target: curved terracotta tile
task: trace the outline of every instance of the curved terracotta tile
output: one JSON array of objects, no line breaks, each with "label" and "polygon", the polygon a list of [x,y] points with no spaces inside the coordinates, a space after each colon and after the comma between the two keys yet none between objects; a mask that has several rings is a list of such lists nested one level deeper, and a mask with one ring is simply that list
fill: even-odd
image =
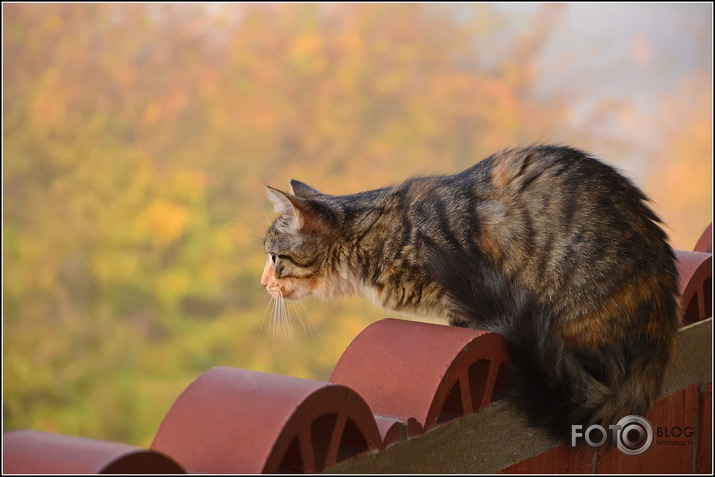
[{"label": "curved terracotta tile", "polygon": [[710,223],[705,229],[699,239],[695,246],[694,251],[712,253],[712,223]]},{"label": "curved terracotta tile", "polygon": [[676,250],[676,263],[679,273],[679,286],[681,294],[681,309],[682,323],[685,325],[708,318],[712,316],[712,253],[695,252]]},{"label": "curved terracotta tile", "polygon": [[90,474],[97,473],[120,474],[180,474],[185,473],[181,466],[168,457],[158,452],[124,444],[30,430],[18,430],[3,433],[3,472],[23,474]]},{"label": "curved terracotta tile", "polygon": [[406,440],[409,438],[421,435],[424,431],[423,426],[414,418],[409,418],[406,420],[391,416],[385,416],[377,414],[374,416],[380,433],[381,441],[381,450],[394,443]]},{"label": "curved terracotta tile", "polygon": [[349,346],[338,361],[329,381],[346,385],[355,390],[367,401],[374,413],[398,418],[404,421],[413,418],[426,429],[477,410],[493,401],[498,394],[508,386],[508,356],[503,338],[495,333],[403,320],[385,319],[368,326]]},{"label": "curved terracotta tile", "polygon": [[368,406],[360,396],[346,386],[227,367],[216,367],[201,375],[179,396],[160,426],[151,447],[173,457],[191,471],[205,473],[283,473],[318,472],[352,456],[380,446],[380,439],[376,424]]}]

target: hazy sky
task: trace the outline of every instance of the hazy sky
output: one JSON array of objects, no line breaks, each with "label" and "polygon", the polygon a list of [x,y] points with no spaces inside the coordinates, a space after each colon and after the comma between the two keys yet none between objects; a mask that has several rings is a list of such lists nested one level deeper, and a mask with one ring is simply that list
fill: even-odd
[{"label": "hazy sky", "polygon": [[[677,94],[683,83],[696,73],[705,74],[712,83],[712,3],[591,3],[564,3],[560,18],[545,45],[540,65],[538,91],[545,95],[564,93],[570,100],[569,107],[573,114],[573,122],[587,128],[590,114],[607,102],[622,103],[642,120],[631,129],[616,122],[612,125],[613,132],[648,145],[655,145],[659,139],[655,128],[642,123],[643,118],[653,117],[661,106],[663,96]],[[512,34],[522,28],[528,28],[539,5],[528,3],[493,4],[494,8],[516,14],[504,28]],[[633,157],[632,169],[639,169],[642,159]]]},{"label": "hazy sky", "polygon": [[[695,69],[707,68],[712,73],[712,3],[592,3],[565,3],[560,23],[547,44],[544,68],[550,68],[550,74],[544,74],[546,82],[560,88],[579,78],[598,78],[592,84],[595,93],[629,95],[635,93],[672,87]],[[511,28],[518,29],[540,5],[536,4],[494,4],[495,8],[524,14],[525,18],[512,22]]]}]

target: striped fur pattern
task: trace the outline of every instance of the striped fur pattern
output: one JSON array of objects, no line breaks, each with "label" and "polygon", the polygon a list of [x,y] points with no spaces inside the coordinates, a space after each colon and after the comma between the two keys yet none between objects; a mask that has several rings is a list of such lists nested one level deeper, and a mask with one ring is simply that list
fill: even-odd
[{"label": "striped fur pattern", "polygon": [[534,423],[561,437],[569,437],[572,424],[614,424],[627,414],[644,415],[659,396],[678,325],[678,288],[674,254],[643,192],[613,168],[577,149],[561,146],[537,145],[498,152],[459,174],[412,178],[398,185],[350,195],[326,195],[294,179],[289,193],[269,188],[268,195],[279,215],[265,235],[266,263],[261,283],[272,295],[292,299],[313,295],[327,298],[347,294],[361,294],[382,308],[420,315],[443,315],[451,325],[495,331],[506,336],[513,363],[513,402]]}]

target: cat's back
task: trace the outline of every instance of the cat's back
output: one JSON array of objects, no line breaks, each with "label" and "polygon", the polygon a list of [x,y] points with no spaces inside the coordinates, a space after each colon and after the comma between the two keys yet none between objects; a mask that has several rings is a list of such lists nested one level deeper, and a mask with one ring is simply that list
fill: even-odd
[{"label": "cat's back", "polygon": [[535,145],[520,148],[508,149],[492,155],[476,164],[465,172],[474,176],[481,184],[488,184],[492,192],[502,199],[510,198],[524,200],[540,197],[544,200],[551,195],[556,199],[571,198],[594,198],[603,194],[610,195],[617,194],[620,201],[624,199],[631,205],[646,198],[624,175],[611,166],[578,149],[565,146]]},{"label": "cat's back", "polygon": [[[560,146],[533,146],[503,151],[491,156],[464,172],[474,176],[483,199],[478,205],[481,227],[481,245],[484,250],[511,275],[518,276],[524,283],[537,284],[545,296],[559,296],[566,308],[588,312],[578,300],[579,295],[590,293],[595,303],[612,296],[628,282],[654,283],[652,277],[662,277],[665,289],[675,288],[677,274],[674,267],[672,251],[657,217],[649,207],[645,196],[631,181],[614,168],[579,150]],[[563,297],[574,296],[573,303]]]}]

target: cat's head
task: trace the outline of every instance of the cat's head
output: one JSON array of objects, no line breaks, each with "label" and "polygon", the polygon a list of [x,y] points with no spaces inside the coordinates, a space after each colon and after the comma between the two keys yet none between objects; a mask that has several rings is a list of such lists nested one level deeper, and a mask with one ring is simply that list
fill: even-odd
[{"label": "cat's head", "polygon": [[331,291],[334,280],[331,267],[326,263],[330,248],[333,243],[340,218],[340,210],[331,200],[331,196],[326,195],[299,181],[290,180],[290,193],[267,187],[268,197],[279,215],[267,230],[264,241],[266,261],[260,284],[273,296],[291,299],[299,299],[309,295],[327,296],[334,295]]}]

